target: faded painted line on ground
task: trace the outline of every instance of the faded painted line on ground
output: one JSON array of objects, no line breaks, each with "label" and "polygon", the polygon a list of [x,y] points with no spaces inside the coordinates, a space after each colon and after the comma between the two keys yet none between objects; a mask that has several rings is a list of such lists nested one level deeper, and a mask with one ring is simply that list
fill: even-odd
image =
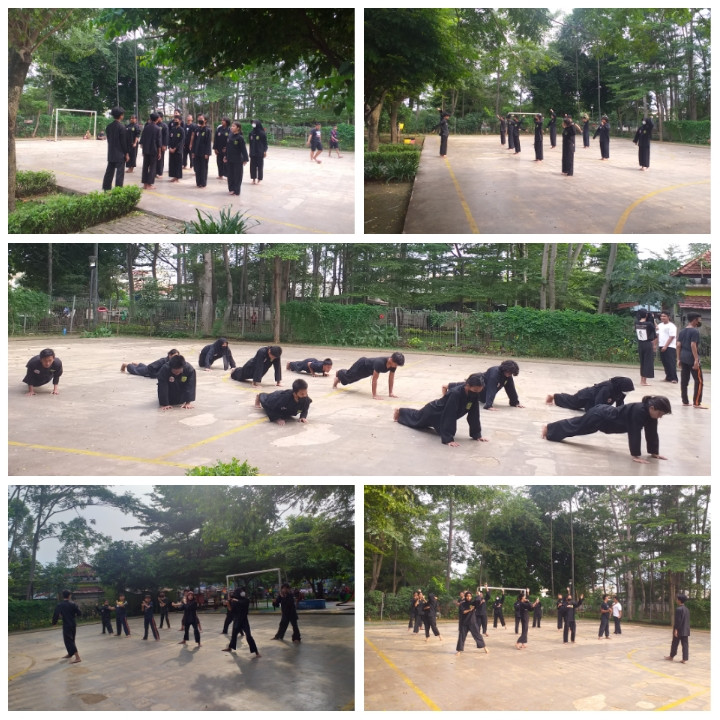
[{"label": "faded painted line on ground", "polygon": [[643,202],[659,194],[677,189],[703,184],[709,184],[711,180],[704,180],[688,183],[686,183],[670,186],[653,191],[643,196],[631,204],[623,213],[619,221],[614,230],[614,234],[622,234],[624,226],[631,212],[639,205]]},{"label": "faded painted line on ground", "polygon": [[480,233],[479,228],[474,219],[467,203],[461,190],[458,182],[449,161],[446,157],[445,162],[449,172],[467,219],[472,233],[476,234]]},{"label": "faded painted line on ground", "polygon": [[9,675],[8,681],[11,681],[23,675],[33,668],[35,664],[35,661],[33,657],[22,654],[20,657],[25,657],[29,659],[30,663],[28,667],[21,671],[10,676]]},{"label": "faded painted line on ground", "polygon": [[382,660],[401,677],[401,678],[420,698],[432,711],[441,711],[441,708],[433,701],[406,675],[373,643],[365,636],[365,641]]},{"label": "faded painted line on ground", "polygon": [[92,457],[128,462],[136,462],[150,464],[162,465],[185,468],[190,468],[194,466],[176,462],[166,462],[159,458],[154,459],[130,456],[126,456],[82,449],[51,446],[13,441],[8,441],[9,446],[43,450],[53,452],[58,452],[81,455]]},{"label": "faded painted line on ground", "polygon": [[707,689],[686,697],[680,699],[656,709],[656,711],[664,711],[672,709],[688,701],[696,698],[706,694],[710,691]]}]

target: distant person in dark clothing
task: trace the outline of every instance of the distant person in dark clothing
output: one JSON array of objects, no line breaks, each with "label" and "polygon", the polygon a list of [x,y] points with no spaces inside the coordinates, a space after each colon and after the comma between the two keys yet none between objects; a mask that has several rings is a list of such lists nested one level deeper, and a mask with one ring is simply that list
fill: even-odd
[{"label": "distant person in dark clothing", "polygon": [[301,637],[298,625],[298,616],[295,601],[289,583],[283,583],[281,587],[280,593],[273,602],[273,607],[280,607],[282,612],[281,620],[276,635],[272,638],[275,640],[283,640],[288,624],[291,624],[293,629],[292,642],[301,642]]},{"label": "distant person in dark clothing", "polygon": [[569,592],[564,602],[564,620],[563,643],[568,643],[568,636],[570,636],[570,642],[575,643],[576,625],[575,614],[576,608],[582,605],[584,597],[582,593],[578,600],[574,602],[572,594]]},{"label": "distant person in dark clothing", "polygon": [[227,371],[229,367],[234,369],[236,365],[229,347],[228,340],[221,337],[212,343],[204,347],[199,355],[198,366],[209,372],[214,361],[222,358],[224,371]]},{"label": "distant person in dark clothing", "polygon": [[102,606],[97,606],[97,610],[101,618],[102,630],[102,634],[106,634],[113,635],[113,632],[111,622],[111,609],[109,605],[109,601],[105,600]]},{"label": "distant person in dark clothing", "polygon": [[633,143],[638,146],[638,152],[640,171],[648,171],[650,162],[650,148],[652,131],[654,126],[651,117],[646,117],[641,122],[634,137]]},{"label": "distant person in dark clothing", "polygon": [[73,658],[71,664],[82,662],[75,643],[76,629],[76,623],[75,618],[81,616],[81,612],[79,608],[75,603],[71,601],[71,592],[65,589],[62,594],[64,599],[56,606],[52,620],[52,625],[57,625],[58,620],[62,617],[63,625],[63,638],[67,651],[67,655],[63,659]]},{"label": "distant person in dark clothing", "polygon": [[178,603],[172,603],[173,606],[182,609],[184,613],[183,617],[184,637],[178,644],[187,644],[189,637],[189,630],[192,625],[193,628],[195,641],[198,647],[202,646],[199,627],[199,620],[197,616],[198,604],[192,591],[188,591],[183,601]]},{"label": "distant person in dark clothing", "polygon": [[535,628],[535,627],[540,628],[541,626],[541,619],[543,614],[543,610],[542,606],[539,602],[534,606],[533,613],[533,622],[532,627]]},{"label": "distant person in dark clothing", "polygon": [[608,601],[608,596],[604,594],[600,607],[600,624],[598,634],[598,639],[601,639],[604,635],[606,639],[609,639],[609,623],[612,610],[610,603]]},{"label": "distant person in dark clothing", "polygon": [[230,195],[240,196],[244,171],[244,167],[248,162],[249,159],[245,142],[239,121],[234,121],[231,127],[231,131],[227,141],[224,160],[226,164],[228,189]]},{"label": "distant person in dark clothing", "polygon": [[[251,123],[252,128],[250,133],[249,140],[250,176],[252,180],[252,184],[260,184],[264,176],[264,160],[267,156],[268,144],[266,132],[260,120],[256,120]],[[331,152],[332,150],[332,140],[331,142]]]},{"label": "distant person in dark clothing", "polygon": [[520,636],[516,642],[516,649],[523,649],[527,648],[528,638],[529,616],[529,612],[535,608],[539,603],[539,598],[536,599],[535,603],[531,603],[528,596],[524,593],[522,593],[518,602],[522,630]]},{"label": "distant person in dark clothing", "polygon": [[128,134],[126,128],[122,122],[124,115],[124,109],[120,107],[115,107],[110,111],[114,121],[106,127],[107,144],[108,148],[107,157],[108,162],[103,180],[102,189],[106,191],[112,190],[113,176],[115,176],[115,187],[123,187],[125,168],[125,163],[130,160]]},{"label": "distant person in dark clothing", "polygon": [[534,138],[534,147],[536,156],[535,161],[538,162],[542,162],[544,158],[543,149],[543,118],[539,113],[534,116],[535,131]]},{"label": "distant person in dark clothing", "polygon": [[158,596],[158,602],[160,614],[160,624],[159,626],[162,630],[164,621],[169,629],[171,628],[169,620],[169,611],[171,603],[166,596],[164,592],[160,592]]},{"label": "distant person in dark clothing", "polygon": [[286,369],[298,373],[304,372],[309,374],[314,377],[317,376],[327,376],[331,370],[333,364],[331,359],[327,358],[323,360],[319,360],[315,358],[308,358],[302,361],[291,361],[286,364]]},{"label": "distant person in dark clothing", "polygon": [[500,123],[499,129],[500,135],[501,145],[505,146],[506,142],[506,120],[502,116],[495,114]]},{"label": "distant person in dark clothing", "polygon": [[156,178],[158,162],[161,156],[162,148],[162,129],[156,124],[159,116],[153,112],[143,128],[139,143],[142,147],[143,159],[142,177],[141,178],[144,189],[154,189],[154,183]]},{"label": "distant person in dark clothing", "polygon": [[308,423],[307,417],[312,400],[308,397],[307,382],[302,379],[296,379],[292,385],[292,389],[286,390],[279,390],[272,393],[259,393],[255,399],[255,407],[264,409],[270,420],[282,426],[296,415],[300,415],[299,422]]},{"label": "distant person in dark clothing", "polygon": [[437,125],[433,127],[432,132],[439,130],[440,140],[440,150],[439,154],[444,159],[447,155],[447,149],[449,134],[448,118],[450,117],[450,113],[444,111],[440,111],[440,121]]},{"label": "distant person in dark clothing", "polygon": [[609,160],[609,146],[610,134],[609,121],[606,115],[601,118],[601,123],[597,128],[593,136],[594,140],[599,134],[600,138],[599,142],[601,154],[601,160]]},{"label": "distant person in dark clothing", "polygon": [[230,132],[230,122],[229,118],[223,118],[220,125],[216,128],[212,148],[216,156],[216,161],[218,174],[217,179],[220,180],[226,176],[225,168],[225,155],[228,139]]},{"label": "distant person in dark clothing", "polygon": [[685,604],[687,601],[687,596],[681,594],[676,597],[677,605],[675,612],[673,627],[673,636],[671,646],[670,655],[665,657],[666,660],[673,661],[678,649],[678,644],[682,645],[682,663],[688,662],[689,658],[690,613]]},{"label": "distant person in dark clothing", "polygon": [[476,619],[476,611],[472,595],[469,591],[465,593],[464,598],[458,609],[459,619],[459,631],[458,640],[456,648],[456,656],[464,651],[464,644],[469,631],[475,641],[478,649],[483,649],[487,655],[490,651],[486,646],[482,635],[479,630]]},{"label": "distant person in dark clothing", "polygon": [[36,395],[34,388],[44,385],[52,380],[53,384],[52,394],[55,395],[59,394],[58,386],[60,377],[63,373],[63,369],[61,360],[55,357],[55,353],[52,349],[46,348],[40,352],[40,354],[31,358],[26,365],[27,371],[23,381],[28,387],[27,396],[31,396]]},{"label": "distant person in dark clothing", "polygon": [[562,593],[558,593],[556,605],[557,613],[557,627],[558,631],[562,631],[563,627],[564,620],[565,614],[565,599]]},{"label": "distant person in dark clothing", "polygon": [[425,629],[426,641],[428,643],[430,631],[432,630],[434,636],[442,642],[442,637],[437,627],[436,618],[437,620],[438,603],[438,599],[436,595],[430,591],[428,597],[423,606],[423,620]]},{"label": "distant person in dark clothing", "polygon": [[229,600],[231,605],[233,620],[233,624],[230,642],[222,651],[229,652],[237,650],[237,640],[239,634],[245,637],[251,654],[254,653],[257,658],[261,657],[254,639],[251,633],[248,617],[250,607],[250,603],[245,586],[235,590]]},{"label": "distant person in dark clothing", "polygon": [[390,357],[372,358],[363,357],[358,360],[348,369],[337,370],[333,386],[334,390],[338,384],[347,385],[368,377],[372,377],[372,395],[374,399],[383,399],[377,393],[377,381],[380,373],[389,373],[388,380],[388,397],[397,397],[393,392],[394,379],[396,368],[405,365],[405,359],[403,354],[395,351]]},{"label": "distant person in dark clothing", "polygon": [[267,373],[271,366],[274,368],[275,381],[277,386],[281,386],[282,374],[280,359],[283,349],[279,346],[266,346],[260,348],[254,357],[248,361],[240,368],[236,368],[231,374],[232,379],[238,381],[245,381],[252,380],[253,386],[255,387],[259,386],[263,376]]},{"label": "distant person in dark clothing", "polygon": [[547,127],[549,130],[551,149],[555,149],[557,142],[556,138],[557,136],[557,130],[556,123],[557,117],[555,111],[552,109],[550,109],[550,118]]},{"label": "distant person in dark clothing", "polygon": [[146,594],[141,604],[141,608],[143,612],[144,620],[144,635],[143,640],[148,640],[148,630],[151,630],[155,640],[159,641],[160,637],[159,632],[154,619],[154,609],[152,600],[150,594]]},{"label": "distant person in dark clothing", "polygon": [[180,354],[178,350],[174,348],[168,352],[167,356],[159,359],[147,365],[140,363],[121,363],[121,372],[126,372],[130,374],[155,379],[162,366],[170,360],[174,356]]},{"label": "distant person in dark clothing", "polygon": [[690,375],[694,378],[693,407],[697,409],[707,409],[702,404],[704,381],[699,356],[700,334],[698,328],[702,325],[700,313],[691,312],[687,314],[688,325],[681,330],[678,336],[677,343],[678,366],[681,371],[681,378],[680,385],[682,402],[684,406],[689,406],[688,390]]},{"label": "distant person in dark clothing", "polygon": [[582,132],[578,125],[574,123],[570,117],[563,118],[562,143],[562,153],[561,166],[562,174],[566,176],[573,176],[574,170],[575,134]]},{"label": "distant person in dark clothing", "polygon": [[126,164],[126,171],[131,174],[136,166],[137,152],[141,130],[137,122],[136,116],[133,113],[130,117],[130,121],[126,127],[128,150],[128,154],[129,158]]},{"label": "distant person in dark clothing", "polygon": [[638,351],[640,363],[641,385],[649,385],[646,380],[654,378],[654,365],[655,353],[657,346],[657,335],[655,325],[651,314],[645,308],[638,312],[637,319],[634,325],[638,343]]},{"label": "distant person in dark clothing", "polygon": [[503,609],[505,597],[504,589],[501,596],[497,596],[493,604],[493,612],[494,618],[493,623],[493,627],[497,629],[498,619],[505,630],[506,626],[503,614]]},{"label": "distant person in dark clothing", "polygon": [[582,117],[583,126],[582,124],[583,144],[584,149],[590,148],[590,121],[588,115],[584,114]]},{"label": "distant person in dark clothing", "polygon": [[621,407],[628,392],[634,391],[634,385],[631,379],[623,376],[616,376],[607,381],[584,388],[573,395],[565,393],[559,393],[547,396],[546,404],[554,404],[559,407],[576,410],[580,410],[584,412],[597,405],[614,405]]}]

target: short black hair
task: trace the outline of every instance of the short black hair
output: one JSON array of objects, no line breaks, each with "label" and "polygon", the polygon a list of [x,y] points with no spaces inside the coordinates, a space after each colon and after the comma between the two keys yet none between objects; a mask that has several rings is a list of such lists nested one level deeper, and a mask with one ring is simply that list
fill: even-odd
[{"label": "short black hair", "polygon": [[500,370],[502,373],[509,372],[514,376],[517,376],[519,373],[519,369],[518,365],[515,361],[511,360],[507,360],[502,362],[500,366]]},{"label": "short black hair", "polygon": [[168,351],[167,356],[169,357],[180,354],[178,350],[175,348],[173,348]]},{"label": "short black hair", "polygon": [[292,385],[292,391],[297,392],[303,389],[307,390],[308,386],[307,382],[303,379],[296,379]]},{"label": "short black hair", "polygon": [[323,366],[328,365],[332,366],[333,364],[332,360],[329,358],[327,358],[323,360],[322,363]]},{"label": "short black hair", "polygon": [[122,116],[124,115],[125,111],[122,107],[118,106],[111,108],[111,114],[113,118],[118,119]]},{"label": "short black hair", "polygon": [[696,312],[690,312],[687,314],[687,318],[688,322],[692,322],[693,320],[701,318],[701,314]]},{"label": "short black hair", "polygon": [[176,355],[171,357],[168,363],[171,369],[176,369],[183,368],[185,364],[185,358],[181,355]]},{"label": "short black hair", "polygon": [[150,119],[152,122],[156,122],[159,117],[159,116],[157,113],[153,112],[150,115]]},{"label": "short black hair", "polygon": [[159,111],[158,109],[157,114],[160,118],[164,117],[164,113],[160,110]]},{"label": "short black hair", "polygon": [[50,349],[51,348],[46,348],[41,351],[39,355],[41,359],[48,357],[55,357],[55,355],[54,350]]},{"label": "short black hair", "polygon": [[282,583],[281,588],[282,589],[284,588],[291,589],[291,588],[290,584],[286,582],[287,583]]},{"label": "short black hair", "polygon": [[671,405],[669,399],[664,396],[644,396],[641,403],[654,407],[656,411],[662,412],[665,414],[672,414]]},{"label": "short black hair", "polygon": [[677,597],[677,601],[678,599],[683,605],[686,601],[687,603],[688,598],[686,595],[682,594],[679,594],[675,597]]},{"label": "short black hair", "polygon": [[268,347],[269,352],[273,354],[272,355],[276,357],[276,358],[281,356],[282,352],[282,347],[273,345]]},{"label": "short black hair", "polygon": [[399,366],[404,366],[405,362],[405,358],[403,353],[399,352],[394,352],[391,357],[392,361],[396,363]]},{"label": "short black hair", "polygon": [[485,386],[485,377],[483,373],[473,373],[466,379],[466,384],[472,386]]},{"label": "short black hair", "polygon": [[66,589],[67,590],[63,590],[62,593],[63,598],[67,599],[68,598],[71,596],[71,591]]}]

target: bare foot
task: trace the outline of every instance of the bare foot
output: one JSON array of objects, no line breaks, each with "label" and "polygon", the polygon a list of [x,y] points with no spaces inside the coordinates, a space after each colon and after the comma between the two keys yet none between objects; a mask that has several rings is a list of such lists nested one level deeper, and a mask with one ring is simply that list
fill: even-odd
[{"label": "bare foot", "polygon": [[710,409],[706,406],[702,405],[694,405],[693,407],[696,409]]},{"label": "bare foot", "polygon": [[541,433],[541,438],[543,439],[547,439],[548,426],[546,425],[545,424],[542,428]]},{"label": "bare foot", "polygon": [[552,405],[554,402],[554,396],[550,394],[548,394],[546,398],[546,404]]},{"label": "bare foot", "polygon": [[400,409],[398,408],[396,408],[393,412],[393,421],[398,422]]},{"label": "bare foot", "polygon": [[78,656],[76,656],[74,660],[72,660],[70,664],[75,664],[81,662],[81,658]]},{"label": "bare foot", "polygon": [[258,394],[255,399],[254,405],[256,408],[260,408],[261,406],[259,396]]},{"label": "bare foot", "polygon": [[441,389],[442,395],[445,396],[448,390],[448,385],[443,385]]},{"label": "bare foot", "polygon": [[127,365],[128,364],[122,363],[121,366],[121,372],[125,372]]}]

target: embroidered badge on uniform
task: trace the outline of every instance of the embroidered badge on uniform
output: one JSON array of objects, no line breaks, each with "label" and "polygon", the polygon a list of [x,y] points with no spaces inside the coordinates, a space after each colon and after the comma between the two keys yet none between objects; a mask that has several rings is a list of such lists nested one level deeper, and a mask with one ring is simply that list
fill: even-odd
[{"label": "embroidered badge on uniform", "polygon": [[468,410],[472,407],[472,403],[470,402],[466,404],[466,410]]},{"label": "embroidered badge on uniform", "polygon": [[171,377],[167,380],[170,382],[174,382],[175,380],[175,378],[173,377]]},{"label": "embroidered badge on uniform", "polygon": [[183,376],[181,379],[181,382],[186,382],[187,380],[187,376]]}]

